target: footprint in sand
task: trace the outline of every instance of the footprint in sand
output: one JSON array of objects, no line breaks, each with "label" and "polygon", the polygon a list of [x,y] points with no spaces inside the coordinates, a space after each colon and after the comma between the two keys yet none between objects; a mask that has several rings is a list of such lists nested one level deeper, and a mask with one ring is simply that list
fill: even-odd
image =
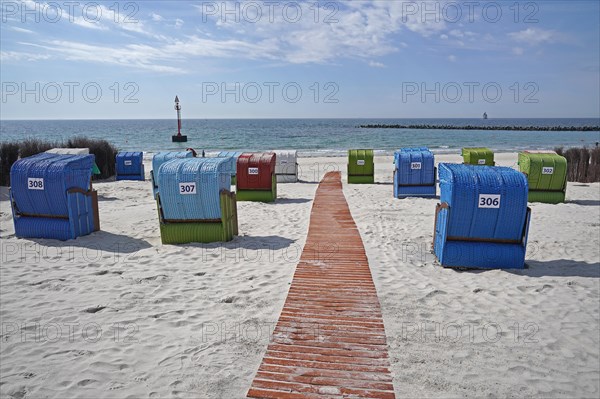
[{"label": "footprint in sand", "polygon": [[116,390],[123,389],[125,387],[124,385],[120,383],[112,382],[109,387],[109,390]]},{"label": "footprint in sand", "polygon": [[447,294],[445,291],[441,290],[434,290],[430,292],[423,298],[426,299],[432,298],[439,295],[443,295]]},{"label": "footprint in sand", "polygon": [[545,292],[553,288],[553,286],[548,284],[545,284],[541,287],[536,289],[535,292]]},{"label": "footprint in sand", "polygon": [[84,312],[91,313],[95,313],[99,312],[107,307],[105,306],[101,306],[99,305],[95,307],[91,307],[84,310]]},{"label": "footprint in sand", "polygon": [[84,380],[80,380],[77,384],[77,386],[82,387],[89,386],[87,385],[93,384],[98,382],[97,380],[91,379],[82,379]]},{"label": "footprint in sand", "polygon": [[24,398],[27,394],[27,391],[25,387],[19,387],[15,389],[8,392],[9,397],[12,398],[16,399],[20,399]]}]

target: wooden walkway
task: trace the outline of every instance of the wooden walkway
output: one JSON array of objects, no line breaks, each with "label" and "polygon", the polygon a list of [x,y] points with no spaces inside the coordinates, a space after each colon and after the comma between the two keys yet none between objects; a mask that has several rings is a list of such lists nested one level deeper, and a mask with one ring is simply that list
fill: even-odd
[{"label": "wooden walkway", "polygon": [[377,398],[394,398],[384,327],[379,302],[362,241],[342,191],[340,172],[328,172],[320,183],[314,199],[307,240],[293,279],[286,301],[266,353],[248,393],[250,398],[314,398],[318,399],[350,397]]}]

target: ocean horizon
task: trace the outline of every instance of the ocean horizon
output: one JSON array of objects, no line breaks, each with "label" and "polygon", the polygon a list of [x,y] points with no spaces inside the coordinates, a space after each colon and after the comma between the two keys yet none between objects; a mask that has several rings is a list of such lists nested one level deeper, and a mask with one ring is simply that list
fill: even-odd
[{"label": "ocean horizon", "polygon": [[458,118],[341,118],[211,119],[183,119],[182,134],[188,135],[188,143],[171,143],[171,135],[177,134],[177,122],[173,119],[79,119],[31,120],[2,120],[0,127],[0,141],[16,141],[31,138],[53,141],[60,141],[79,136],[107,140],[123,151],[141,151],[152,152],[184,149],[190,147],[208,154],[221,150],[254,151],[273,149],[297,149],[301,156],[343,156],[349,148],[374,148],[379,155],[388,155],[402,147],[427,146],[437,153],[451,153],[463,147],[474,146],[484,146],[500,152],[568,147],[595,146],[600,140],[600,131],[586,131],[464,130],[424,129],[387,129],[359,128],[361,124],[438,125],[494,127],[492,126],[513,126],[576,127],[600,125],[600,118],[496,118],[492,119]]}]

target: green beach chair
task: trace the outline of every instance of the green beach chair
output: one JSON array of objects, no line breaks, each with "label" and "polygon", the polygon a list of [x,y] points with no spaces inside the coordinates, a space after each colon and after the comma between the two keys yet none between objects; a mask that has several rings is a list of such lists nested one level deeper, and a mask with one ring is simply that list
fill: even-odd
[{"label": "green beach chair", "polygon": [[529,186],[528,201],[555,204],[560,203],[565,201],[567,182],[567,161],[565,157],[559,155],[554,152],[526,152],[519,152],[518,159],[519,170],[527,176]]},{"label": "green beach chair", "polygon": [[494,153],[490,149],[486,148],[462,148],[462,154],[464,164],[478,165],[495,166],[494,157]]},{"label": "green beach chair", "polygon": [[348,151],[348,162],[347,166],[348,182],[350,184],[374,184],[374,157],[373,150],[369,149],[354,149]]}]

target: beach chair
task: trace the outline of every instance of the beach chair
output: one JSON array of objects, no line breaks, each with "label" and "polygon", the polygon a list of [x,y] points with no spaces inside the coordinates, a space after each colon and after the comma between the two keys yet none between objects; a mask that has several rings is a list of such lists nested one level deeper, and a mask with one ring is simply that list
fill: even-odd
[{"label": "beach chair", "polygon": [[143,152],[119,152],[116,156],[116,164],[115,168],[116,172],[116,180],[128,180],[145,181],[145,173],[143,161]]},{"label": "beach chair", "polygon": [[527,151],[519,153],[518,160],[519,170],[527,176],[529,187],[528,202],[538,202],[555,204],[560,203],[565,201],[567,182],[567,161],[565,157],[559,155],[554,152],[532,152]]},{"label": "beach chair", "polygon": [[160,189],[156,196],[162,244],[181,244],[195,242],[206,243],[232,240],[238,233],[236,195],[230,191],[231,175],[227,165],[228,158],[178,158],[163,163],[157,171],[158,184]]},{"label": "beach chair", "polygon": [[494,153],[490,149],[486,148],[462,148],[461,154],[463,158],[463,164],[486,166],[495,166],[494,157]]},{"label": "beach chair", "polygon": [[91,178],[95,155],[69,155],[46,153],[42,153],[15,161],[10,172],[11,183],[10,198],[16,236],[22,238],[42,238],[67,240],[92,233],[100,229],[97,192],[92,189]]},{"label": "beach chair", "polygon": [[393,178],[394,184],[394,197],[398,198],[411,197],[435,197],[436,193],[436,172],[434,155],[427,147],[421,148],[403,148],[394,153],[394,174]]},{"label": "beach chair", "polygon": [[527,198],[528,186],[526,177],[522,173],[510,168],[441,163],[438,167],[440,186],[440,203],[436,206],[433,248],[436,256],[443,267],[518,269],[524,268],[524,262],[530,218],[530,210],[527,206]]},{"label": "beach chair", "polygon": [[229,151],[222,151],[218,153],[217,157],[222,158],[231,158],[231,160],[229,164],[232,176],[231,179],[231,183],[232,185],[236,185],[237,181],[236,180],[237,159],[242,153],[243,152]]},{"label": "beach chair", "polygon": [[[44,151],[47,153],[67,155],[86,155],[90,154],[89,148],[54,148]],[[95,161],[92,167],[92,175],[100,175],[101,172]]]},{"label": "beach chair", "polygon": [[274,202],[277,197],[277,182],[275,174],[276,154],[271,152],[265,153],[243,153],[238,157],[237,166],[237,183],[236,190],[238,201]]},{"label": "beach chair", "polygon": [[159,190],[158,181],[155,177],[155,173],[157,173],[161,165],[166,162],[173,159],[189,158],[194,157],[193,151],[179,151],[177,152],[161,152],[157,153],[153,156],[152,163],[152,169],[150,173],[151,180],[153,189],[153,196],[155,199]]},{"label": "beach chair", "polygon": [[348,184],[370,184],[374,183],[374,155],[373,150],[367,149],[354,149],[348,151],[348,162],[347,166]]},{"label": "beach chair", "polygon": [[276,178],[278,183],[294,183],[298,181],[298,175],[297,150],[276,150],[272,152],[276,153],[276,163],[275,170]]}]

